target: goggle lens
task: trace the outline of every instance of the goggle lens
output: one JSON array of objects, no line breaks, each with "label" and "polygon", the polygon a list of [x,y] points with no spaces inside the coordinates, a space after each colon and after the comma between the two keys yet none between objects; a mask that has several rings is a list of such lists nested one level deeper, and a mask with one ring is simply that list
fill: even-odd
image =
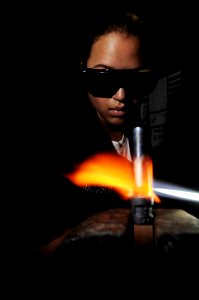
[{"label": "goggle lens", "polygon": [[147,95],[151,93],[155,87],[157,81],[157,77],[154,72],[150,69],[99,69],[87,68],[82,71],[83,81],[84,85],[88,92],[90,92],[93,96],[97,97],[110,98],[115,95],[119,88],[124,88],[128,96],[137,97],[142,97]]}]

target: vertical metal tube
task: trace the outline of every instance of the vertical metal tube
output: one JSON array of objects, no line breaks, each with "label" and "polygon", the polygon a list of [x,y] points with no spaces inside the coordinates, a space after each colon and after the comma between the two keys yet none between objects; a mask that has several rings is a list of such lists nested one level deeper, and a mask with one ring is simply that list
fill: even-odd
[{"label": "vertical metal tube", "polygon": [[145,154],[144,143],[144,129],[141,127],[136,127],[134,128],[133,129],[133,153],[134,157],[140,157]]},{"label": "vertical metal tube", "polygon": [[[139,187],[140,186],[141,187],[143,183],[143,160],[146,154],[146,147],[147,145],[145,143],[144,128],[139,126],[134,128],[133,129],[133,159],[134,171],[135,185]],[[138,197],[134,197],[131,201],[133,213],[133,218],[134,224],[147,224],[152,222],[154,216],[152,207],[153,203],[153,199],[149,199],[146,197],[142,197],[136,196]]]}]

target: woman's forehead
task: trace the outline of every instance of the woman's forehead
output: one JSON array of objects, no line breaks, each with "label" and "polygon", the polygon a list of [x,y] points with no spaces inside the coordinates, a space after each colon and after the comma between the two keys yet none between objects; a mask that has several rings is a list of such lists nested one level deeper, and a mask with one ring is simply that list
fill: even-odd
[{"label": "woman's forehead", "polygon": [[140,63],[140,44],[138,36],[130,36],[122,33],[116,32],[112,32],[101,36],[101,37],[96,40],[91,49],[90,55],[88,61],[89,67],[94,67],[97,65],[106,65],[113,68],[134,68],[139,67]]}]

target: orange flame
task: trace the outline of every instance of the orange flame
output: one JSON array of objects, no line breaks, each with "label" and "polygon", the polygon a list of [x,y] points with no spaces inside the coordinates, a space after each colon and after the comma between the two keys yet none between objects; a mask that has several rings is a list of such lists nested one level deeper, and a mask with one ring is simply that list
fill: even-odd
[{"label": "orange flame", "polygon": [[159,198],[153,191],[153,171],[152,160],[147,156],[136,157],[132,163],[125,159],[121,156],[116,154],[104,153],[100,153],[102,154],[97,154],[89,158],[82,163],[71,173],[64,175],[68,179],[78,186],[93,185],[108,187],[115,189],[120,195],[124,200],[128,200],[134,197],[153,199],[157,202],[161,202]]}]

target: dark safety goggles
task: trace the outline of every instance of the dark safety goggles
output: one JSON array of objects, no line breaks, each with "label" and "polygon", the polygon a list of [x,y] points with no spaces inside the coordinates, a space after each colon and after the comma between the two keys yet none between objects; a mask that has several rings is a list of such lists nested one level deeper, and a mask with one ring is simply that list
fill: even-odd
[{"label": "dark safety goggles", "polygon": [[96,97],[109,98],[116,94],[119,88],[124,88],[126,93],[128,97],[143,97],[151,93],[154,89],[157,83],[157,74],[150,69],[143,69],[139,68],[135,69],[101,69],[87,68],[82,70],[82,74],[83,82],[84,86],[89,93]]}]

